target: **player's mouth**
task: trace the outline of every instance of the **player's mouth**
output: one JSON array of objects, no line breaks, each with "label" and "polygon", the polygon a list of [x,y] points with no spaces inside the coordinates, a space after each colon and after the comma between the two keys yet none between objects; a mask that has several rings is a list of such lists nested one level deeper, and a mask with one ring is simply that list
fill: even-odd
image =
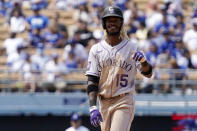
[{"label": "player's mouth", "polygon": [[111,30],[117,30],[119,28],[117,26],[113,25],[111,27],[110,25],[108,29]]}]

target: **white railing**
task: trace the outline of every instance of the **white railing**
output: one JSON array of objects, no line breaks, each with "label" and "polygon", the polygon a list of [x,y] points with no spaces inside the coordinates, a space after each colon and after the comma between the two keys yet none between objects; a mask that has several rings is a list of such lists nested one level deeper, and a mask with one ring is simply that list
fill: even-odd
[{"label": "white railing", "polygon": [[[175,88],[178,86],[176,85],[181,86],[185,85],[187,87],[192,87],[192,88],[196,86],[197,88],[197,69],[154,69],[153,77],[150,79],[146,79],[140,75],[137,75],[136,85],[146,84],[151,84],[154,86],[152,87],[157,87],[159,85],[163,85],[168,84],[172,87],[170,88]],[[85,69],[74,69],[65,72],[61,72],[62,74],[61,79],[58,79],[58,83],[60,81],[67,83],[67,85],[83,85],[87,84],[86,78],[85,80],[84,78],[85,76],[84,75]],[[23,77],[23,75],[27,72],[23,72],[17,71],[19,72],[14,72],[10,70],[0,70],[0,86],[1,88],[8,87],[15,83],[20,81],[21,82],[25,81]],[[40,77],[39,79],[29,79],[28,82],[46,82],[48,81],[44,78]],[[40,73],[39,75],[43,75],[41,74],[48,73],[43,71],[44,72],[31,71],[32,75],[33,75]],[[73,73],[76,73],[77,78],[68,77]],[[66,79],[65,77],[66,75]]]}]

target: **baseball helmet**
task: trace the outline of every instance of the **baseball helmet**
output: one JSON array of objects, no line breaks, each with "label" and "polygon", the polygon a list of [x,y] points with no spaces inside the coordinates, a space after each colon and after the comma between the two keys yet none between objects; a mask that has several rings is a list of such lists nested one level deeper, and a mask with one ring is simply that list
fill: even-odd
[{"label": "baseball helmet", "polygon": [[123,13],[121,9],[117,6],[109,6],[105,8],[103,13],[102,20],[102,25],[104,29],[106,29],[105,20],[107,17],[113,16],[121,18],[123,21]]}]

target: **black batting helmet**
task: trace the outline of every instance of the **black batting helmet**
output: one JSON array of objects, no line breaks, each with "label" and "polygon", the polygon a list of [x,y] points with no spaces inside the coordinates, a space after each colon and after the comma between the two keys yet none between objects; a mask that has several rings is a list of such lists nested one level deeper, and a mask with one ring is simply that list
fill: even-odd
[{"label": "black batting helmet", "polygon": [[105,8],[103,13],[102,20],[102,25],[104,29],[106,29],[105,20],[105,18],[112,16],[118,17],[122,19],[123,21],[123,13],[121,9],[117,6],[109,6]]}]

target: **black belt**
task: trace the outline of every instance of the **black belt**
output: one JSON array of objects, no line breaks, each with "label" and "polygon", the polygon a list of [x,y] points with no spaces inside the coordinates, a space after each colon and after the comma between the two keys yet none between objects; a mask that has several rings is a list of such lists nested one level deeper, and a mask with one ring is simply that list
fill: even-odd
[{"label": "black belt", "polygon": [[124,93],[113,97],[105,98],[104,96],[100,95],[101,100],[110,100],[115,99],[121,97],[123,97],[131,93],[128,92],[126,93]]}]

